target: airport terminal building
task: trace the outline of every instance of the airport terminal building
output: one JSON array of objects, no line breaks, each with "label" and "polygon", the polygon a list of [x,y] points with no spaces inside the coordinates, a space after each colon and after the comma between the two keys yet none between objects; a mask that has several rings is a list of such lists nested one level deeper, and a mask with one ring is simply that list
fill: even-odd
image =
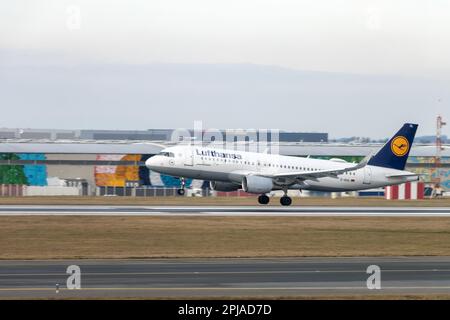
[{"label": "airport terminal building", "polygon": [[[113,193],[120,195],[147,195],[164,194],[165,190],[179,187],[178,179],[150,171],[144,166],[145,160],[157,153],[167,145],[172,145],[171,139],[174,129],[155,129],[140,131],[80,130],[0,129],[0,185],[19,185],[28,186],[30,193],[63,190],[72,194],[88,195]],[[279,132],[279,154],[302,157],[312,157],[324,159],[338,158],[350,162],[360,162],[363,157],[380,148],[383,144],[339,143],[328,143],[328,133]],[[450,192],[450,146],[444,146],[441,155],[439,167],[436,169],[436,147],[432,145],[413,145],[406,169],[422,174],[422,180],[427,183],[435,183],[439,177],[443,189]],[[207,189],[209,185],[206,181],[188,181],[188,185],[195,189]],[[232,134],[246,134],[241,130]],[[267,144],[271,144],[270,135]],[[237,141],[246,141],[238,137]],[[137,187],[137,191],[128,189]],[[248,145],[253,142],[247,140]]]}]

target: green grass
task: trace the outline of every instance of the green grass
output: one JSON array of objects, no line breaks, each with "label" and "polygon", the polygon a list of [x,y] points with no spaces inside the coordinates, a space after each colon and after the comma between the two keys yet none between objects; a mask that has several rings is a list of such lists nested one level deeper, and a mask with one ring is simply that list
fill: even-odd
[{"label": "green grass", "polygon": [[[100,205],[171,205],[196,206],[207,205],[212,206],[216,205],[220,206],[237,205],[257,205],[257,201],[256,196],[246,197],[151,197],[147,198],[141,197],[74,197],[60,196],[58,197],[0,197],[0,205]],[[334,199],[321,197],[309,197],[301,198],[295,197],[293,200],[293,206],[363,206],[367,207],[376,206],[383,206],[402,207],[406,206],[419,207],[450,207],[450,198],[415,200],[386,200],[382,198],[359,198],[347,197]],[[270,204],[271,205],[279,206],[279,198],[272,198]]]},{"label": "green grass", "polygon": [[426,256],[450,255],[450,218],[440,217],[254,217],[139,217],[51,216],[25,216],[17,217],[5,216],[0,218],[0,259],[45,259],[132,258],[219,257],[290,257],[313,256]]}]

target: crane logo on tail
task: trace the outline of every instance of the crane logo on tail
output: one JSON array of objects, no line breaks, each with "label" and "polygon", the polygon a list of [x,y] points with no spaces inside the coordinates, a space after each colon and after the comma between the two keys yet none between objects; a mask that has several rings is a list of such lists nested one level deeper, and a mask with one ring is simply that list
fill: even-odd
[{"label": "crane logo on tail", "polygon": [[409,141],[403,136],[396,136],[392,141],[391,145],[391,149],[394,154],[399,157],[401,157],[407,154],[409,150]]}]

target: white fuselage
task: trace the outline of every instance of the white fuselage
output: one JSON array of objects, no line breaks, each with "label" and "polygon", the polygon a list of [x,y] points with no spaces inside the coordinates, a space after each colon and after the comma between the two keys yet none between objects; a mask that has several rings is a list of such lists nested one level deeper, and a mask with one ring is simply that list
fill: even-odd
[{"label": "white fuselage", "polygon": [[[326,170],[336,170],[353,167],[354,163],[279,155],[209,148],[194,146],[175,146],[163,150],[164,155],[156,155],[147,160],[146,166],[150,169],[160,173],[178,177],[227,182],[242,184],[242,176],[302,172],[312,172]],[[387,168],[367,165],[360,169],[344,173],[335,177],[326,177],[307,180],[298,180],[287,178],[280,178],[274,179],[274,189],[281,189],[287,185],[290,189],[299,189],[321,191],[351,191],[375,188],[418,180],[417,176],[387,177],[389,175],[397,175],[408,172]]]}]

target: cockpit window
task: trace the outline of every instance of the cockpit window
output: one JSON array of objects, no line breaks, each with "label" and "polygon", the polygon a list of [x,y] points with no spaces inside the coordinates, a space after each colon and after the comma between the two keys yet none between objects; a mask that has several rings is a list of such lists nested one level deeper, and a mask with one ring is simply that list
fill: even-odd
[{"label": "cockpit window", "polygon": [[171,152],[161,152],[157,155],[168,157],[170,157],[174,158],[175,156],[175,154]]}]

